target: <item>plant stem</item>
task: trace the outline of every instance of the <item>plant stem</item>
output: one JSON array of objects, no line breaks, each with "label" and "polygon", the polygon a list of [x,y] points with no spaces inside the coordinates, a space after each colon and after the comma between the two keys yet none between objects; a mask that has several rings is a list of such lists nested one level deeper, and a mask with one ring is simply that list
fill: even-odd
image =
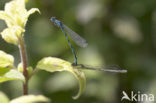
[{"label": "plant stem", "polygon": [[27,63],[26,50],[23,38],[19,38],[19,47],[20,55],[23,67],[23,74],[25,78],[25,83],[23,85],[23,94],[26,95],[28,94],[28,76],[27,67]]},{"label": "plant stem", "polygon": [[28,79],[30,79],[33,75],[39,71],[39,69],[35,68],[31,74],[30,74]]}]

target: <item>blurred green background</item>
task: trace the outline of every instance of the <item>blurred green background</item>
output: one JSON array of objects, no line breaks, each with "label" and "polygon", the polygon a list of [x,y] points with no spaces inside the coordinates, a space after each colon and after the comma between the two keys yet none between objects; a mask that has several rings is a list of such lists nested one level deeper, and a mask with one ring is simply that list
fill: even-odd
[{"label": "blurred green background", "polygon": [[[42,94],[48,97],[52,100],[52,103],[121,103],[122,91],[124,91],[130,95],[131,91],[145,93],[153,93],[156,97],[156,39],[156,0],[30,0],[27,4],[27,9],[34,8],[40,8],[41,14],[35,13],[29,19],[26,26],[25,39],[27,47],[27,53],[29,64],[34,67],[41,58],[49,56],[58,57],[73,63],[74,59],[64,35],[59,28],[55,27],[53,23],[49,20],[53,15],[59,20],[78,33],[87,40],[89,44],[87,48],[80,48],[72,42],[73,46],[77,53],[78,59],[78,63],[88,64],[94,66],[108,66],[117,65],[124,69],[128,70],[128,74],[121,74],[107,73],[95,71],[84,71],[87,79],[87,86],[85,91],[79,99],[73,101],[72,96],[76,94],[78,89],[78,85],[76,80],[72,74],[66,72],[56,73],[50,73],[43,71],[38,72],[29,82],[29,92],[32,94]],[[22,95],[22,82],[14,81],[4,83],[0,84],[0,90],[7,94],[10,99],[15,98]],[[7,43],[0,38],[0,50],[4,50],[6,52],[14,55],[16,59],[16,66],[20,61],[18,48],[13,45]],[[0,10],[3,10],[6,2],[11,0],[0,0]],[[5,21],[0,21],[0,32],[6,27]],[[128,101],[124,102],[128,103]],[[151,103],[155,102],[147,102]]]}]

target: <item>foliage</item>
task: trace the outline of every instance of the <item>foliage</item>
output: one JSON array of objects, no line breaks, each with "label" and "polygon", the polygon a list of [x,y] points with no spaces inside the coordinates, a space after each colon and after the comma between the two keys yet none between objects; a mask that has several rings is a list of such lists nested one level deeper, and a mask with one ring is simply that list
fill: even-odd
[{"label": "foliage", "polygon": [[0,96],[1,100],[0,98],[0,103],[31,103],[44,102],[49,103],[50,100],[44,96],[40,95],[35,96],[37,95],[30,95],[22,96],[12,100],[8,100],[10,99],[2,92],[0,92]]},{"label": "foliage", "polygon": [[[156,74],[155,76],[156,68],[156,44],[155,40],[156,26],[156,0],[29,0],[26,7],[28,11],[31,7],[36,7],[40,9],[42,15],[35,14],[30,16],[25,27],[24,38],[27,45],[28,59],[28,67],[31,66],[35,70],[36,65],[42,58],[51,56],[54,57],[58,57],[71,62],[73,61],[73,56],[62,32],[51,23],[49,19],[54,16],[87,40],[89,44],[87,48],[79,48],[71,41],[78,57],[78,62],[84,64],[98,66],[100,65],[104,67],[107,66],[118,65],[123,69],[127,69],[128,73],[124,75],[91,71],[83,70],[87,79],[87,82],[85,91],[79,99],[74,100],[70,97],[75,93],[76,81],[70,73],[66,72],[53,73],[41,71],[37,72],[29,81],[29,92],[32,94],[42,94],[51,99],[53,103],[121,103],[121,97],[123,89],[127,93],[133,92],[150,93],[156,95]],[[18,89],[16,84],[21,81],[11,81],[0,84],[0,90],[7,94],[10,99],[12,99],[19,96],[22,91],[21,84],[19,84]],[[0,49],[14,56],[15,58],[15,66],[21,63],[16,46],[8,45],[0,36]],[[0,9],[2,10],[6,3],[12,0],[0,0]],[[0,31],[7,27],[4,22],[0,20]]]},{"label": "foliage", "polygon": [[[36,67],[33,72],[33,68],[31,66],[27,67],[27,62],[25,48],[24,40],[23,39],[25,30],[25,26],[28,20],[28,17],[32,14],[37,11],[40,12],[39,9],[35,8],[30,9],[32,10],[27,11],[25,8],[25,0],[13,0],[8,3],[6,3],[4,11],[0,11],[0,19],[4,20],[6,22],[7,26],[7,28],[2,31],[1,34],[2,38],[8,43],[14,44],[15,45],[19,47],[21,59],[21,63],[18,64],[17,69],[14,65],[14,58],[12,55],[8,54],[3,51],[0,51],[0,83],[5,82],[11,80],[19,80],[23,81],[24,85],[23,84],[24,94],[28,96],[23,96],[18,98],[11,101],[9,102],[12,103],[26,103],[41,102],[45,102],[49,101],[46,97],[42,96],[38,96],[28,95],[28,80],[35,74],[35,70],[36,71],[39,69],[45,70],[50,72],[63,71],[67,71],[72,73],[79,81],[80,89],[79,88],[79,93],[74,97],[72,98],[76,99],[81,95],[84,90],[85,86],[85,78],[84,73],[80,71],[75,69],[69,62],[56,58],[52,58],[52,57],[45,58],[38,62],[37,66]],[[2,96],[4,100],[7,103],[7,100],[5,96]]]},{"label": "foliage", "polygon": [[85,88],[86,82],[85,76],[84,73],[77,69],[73,67],[71,63],[61,59],[52,57],[47,57],[45,58],[44,58],[38,62],[37,67],[37,68],[51,72],[62,71],[67,71],[72,73],[79,81],[79,86],[80,90],[79,88],[79,93],[75,96],[72,98],[76,99],[82,94]]}]

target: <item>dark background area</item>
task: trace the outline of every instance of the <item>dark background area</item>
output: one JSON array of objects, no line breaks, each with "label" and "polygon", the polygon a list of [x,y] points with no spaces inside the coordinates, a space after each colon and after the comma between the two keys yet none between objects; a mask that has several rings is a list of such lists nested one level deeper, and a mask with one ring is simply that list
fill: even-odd
[{"label": "dark background area", "polygon": [[[26,25],[25,40],[27,47],[27,54],[29,62],[29,65],[35,67],[36,63],[41,59],[48,56],[57,57],[71,62],[75,61],[64,35],[59,28],[56,27],[49,19],[54,16],[87,40],[89,44],[87,48],[79,48],[73,41],[72,43],[77,53],[79,63],[95,66],[101,66],[105,67],[114,65],[118,65],[123,69],[128,69],[128,74],[120,74],[92,71],[84,71],[87,79],[87,86],[85,91],[79,99],[73,101],[72,96],[76,94],[78,89],[77,81],[72,74],[65,72],[50,73],[43,71],[38,72],[29,82],[29,90],[30,94],[42,94],[48,97],[52,100],[52,103],[121,103],[122,91],[124,91],[130,95],[131,91],[145,93],[153,93],[156,97],[156,39],[156,0],[30,0],[27,4],[27,9],[34,8],[40,8],[41,14],[36,13],[31,16],[30,17]],[[7,94],[10,99],[15,98],[22,95],[22,86],[21,82],[15,81],[11,81],[0,84],[0,90]],[[19,52],[17,47],[6,43],[0,36],[0,49],[15,56],[16,66],[20,61]],[[11,0],[0,0],[0,9],[3,10],[6,2]],[[5,21],[0,21],[0,32],[6,27]]]}]

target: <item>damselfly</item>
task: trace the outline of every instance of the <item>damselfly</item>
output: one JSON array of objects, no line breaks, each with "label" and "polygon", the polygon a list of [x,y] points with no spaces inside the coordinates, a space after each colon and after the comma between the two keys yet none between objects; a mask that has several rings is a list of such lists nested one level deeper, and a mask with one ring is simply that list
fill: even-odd
[{"label": "damselfly", "polygon": [[118,68],[120,67],[112,66],[104,68],[100,67],[94,67],[82,64],[73,65],[75,64],[72,65],[76,67],[76,69],[81,69],[85,70],[83,69],[94,70],[107,72],[120,73],[127,73],[127,70],[122,70]]},{"label": "damselfly", "polygon": [[[57,18],[53,17],[52,16],[51,21],[58,27],[60,27],[66,38],[70,47],[75,58],[75,65],[77,65],[77,58],[74,48],[73,48],[67,35],[67,34],[68,34],[71,38],[78,46],[83,47],[87,47],[88,44],[87,41],[80,36],[75,32],[73,31],[68,27],[61,22],[61,21],[55,19]],[[66,35],[66,31],[67,33]]]}]

